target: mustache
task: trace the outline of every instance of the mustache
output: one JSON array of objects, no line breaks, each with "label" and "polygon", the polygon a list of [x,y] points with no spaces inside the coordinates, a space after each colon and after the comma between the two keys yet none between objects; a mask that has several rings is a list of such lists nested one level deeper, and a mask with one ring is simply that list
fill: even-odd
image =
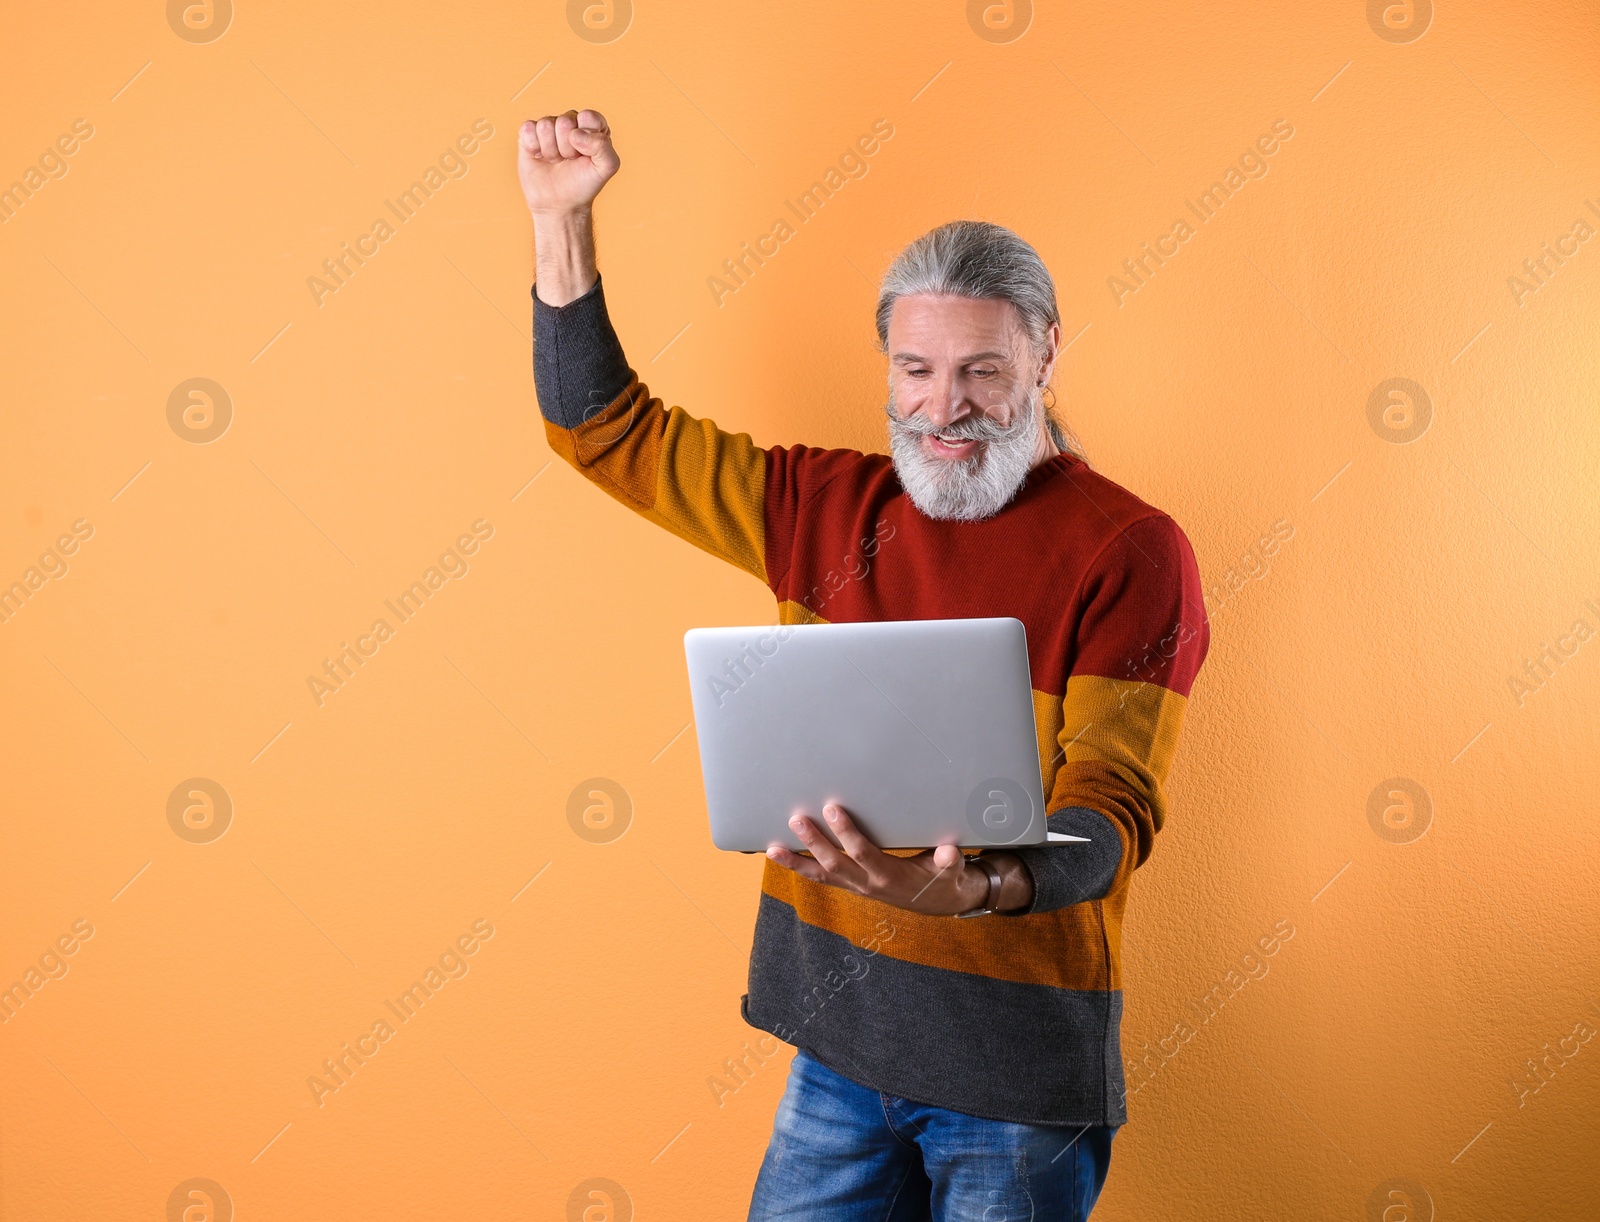
[{"label": "mustache", "polygon": [[989,442],[1002,440],[1030,426],[1032,414],[1025,410],[1014,414],[1010,424],[1002,425],[989,416],[975,412],[943,427],[920,415],[903,418],[897,413],[895,399],[891,394],[885,408],[891,427],[903,433],[921,435],[942,434],[962,440]]}]

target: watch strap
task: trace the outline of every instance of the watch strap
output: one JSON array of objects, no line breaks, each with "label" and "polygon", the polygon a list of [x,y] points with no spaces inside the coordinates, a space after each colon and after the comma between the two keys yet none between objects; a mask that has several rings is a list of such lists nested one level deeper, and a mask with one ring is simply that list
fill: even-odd
[{"label": "watch strap", "polygon": [[998,869],[980,853],[971,860],[987,876],[988,888],[985,898],[977,908],[955,915],[960,918],[994,914],[999,911],[997,907],[1003,884],[1003,879]]}]

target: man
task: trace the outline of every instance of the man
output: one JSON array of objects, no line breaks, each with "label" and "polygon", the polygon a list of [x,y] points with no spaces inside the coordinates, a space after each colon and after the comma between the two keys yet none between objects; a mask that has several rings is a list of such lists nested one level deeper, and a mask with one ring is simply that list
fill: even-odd
[{"label": "man", "polygon": [[879,852],[836,806],[822,812],[843,851],[803,817],[793,823],[810,856],[772,846],[766,866],[743,1016],[798,1048],[751,1203],[751,1218],[1081,1219],[1103,1185],[1113,1131],[1127,1118],[1120,1048],[1120,931],[1131,871],[1146,859],[1165,812],[1161,788],[1209,636],[1194,553],[1173,520],[1092,470],[1042,402],[1061,344],[1053,282],[1032,247],[999,226],[960,221],[925,234],[894,261],[883,280],[876,325],[889,365],[890,456],[801,446],[764,448],[652,397],[627,364],[606,312],[592,243],[592,201],[621,165],[602,115],[586,109],[523,124],[518,168],[536,231],[535,376],[551,447],[610,495],[667,530],[763,579],[777,598],[780,623],[1016,615],[1026,625],[1049,828],[1090,841],[968,856],[952,845],[914,854]]}]

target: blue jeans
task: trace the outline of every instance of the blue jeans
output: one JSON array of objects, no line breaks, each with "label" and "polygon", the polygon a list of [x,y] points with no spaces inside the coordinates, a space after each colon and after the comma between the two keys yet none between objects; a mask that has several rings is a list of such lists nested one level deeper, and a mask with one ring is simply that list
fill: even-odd
[{"label": "blue jeans", "polygon": [[795,1055],[750,1206],[749,1221],[785,1218],[821,1222],[1079,1222],[1087,1218],[1106,1178],[1114,1126],[1062,1127],[989,1120],[884,1094],[836,1073],[802,1050]]}]

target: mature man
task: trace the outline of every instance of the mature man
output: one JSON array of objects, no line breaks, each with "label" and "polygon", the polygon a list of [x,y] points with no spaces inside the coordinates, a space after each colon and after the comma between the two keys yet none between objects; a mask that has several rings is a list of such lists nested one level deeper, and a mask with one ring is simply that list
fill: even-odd
[{"label": "mature man", "polygon": [[1120,932],[1131,872],[1149,856],[1186,700],[1209,643],[1196,560],[1173,520],[1091,469],[1041,402],[1059,352],[1060,328],[1052,281],[1034,249],[1004,228],[970,221],[947,224],[915,241],[888,268],[879,299],[876,330],[888,358],[890,456],[801,446],[764,448],[651,396],[626,361],[605,309],[592,240],[592,200],[621,165],[602,115],[586,109],[523,124],[518,169],[536,230],[535,376],[551,447],[610,495],[670,531],[768,583],[782,623],[1015,615],[1026,625],[1049,827],[1090,841],[968,856],[952,845],[914,854],[879,852],[836,806],[822,812],[843,851],[803,817],[794,822],[809,857],[773,845],[766,866],[743,1016],[798,1048],[751,1203],[751,1218],[1084,1219],[1103,1185],[1114,1129],[1127,1119],[1120,1047]]}]

